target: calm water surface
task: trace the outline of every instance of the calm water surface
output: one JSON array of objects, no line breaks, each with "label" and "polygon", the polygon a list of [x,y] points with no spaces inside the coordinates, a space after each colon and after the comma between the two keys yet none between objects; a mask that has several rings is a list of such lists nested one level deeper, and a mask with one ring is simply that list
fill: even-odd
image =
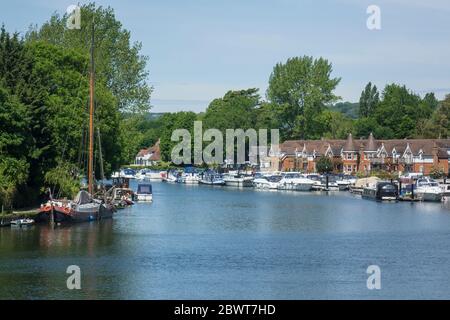
[{"label": "calm water surface", "polygon": [[[31,299],[53,298],[66,299],[311,299],[450,298],[450,209],[448,204],[424,203],[380,203],[364,200],[344,192],[331,194],[259,191],[216,187],[176,185],[155,182],[154,186],[154,202],[150,204],[141,203],[117,213],[115,219],[52,229],[46,226],[36,226],[26,229],[0,228],[0,299],[20,298]],[[82,290],[68,290],[66,286],[66,268],[70,265],[79,265],[82,273]],[[381,268],[382,290],[368,290],[366,268],[373,263]]]}]

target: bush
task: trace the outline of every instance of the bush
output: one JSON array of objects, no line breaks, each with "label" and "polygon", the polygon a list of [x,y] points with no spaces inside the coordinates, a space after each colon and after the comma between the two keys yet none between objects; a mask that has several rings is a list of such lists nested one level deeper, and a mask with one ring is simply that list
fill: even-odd
[{"label": "bush", "polygon": [[333,171],[333,164],[330,158],[326,157],[322,157],[317,161],[316,166],[316,168],[318,172],[322,174],[325,173],[329,173]]},{"label": "bush", "polygon": [[433,166],[433,167],[430,172],[430,177],[432,177],[434,179],[440,179],[445,177],[445,173],[443,169],[439,167]]}]

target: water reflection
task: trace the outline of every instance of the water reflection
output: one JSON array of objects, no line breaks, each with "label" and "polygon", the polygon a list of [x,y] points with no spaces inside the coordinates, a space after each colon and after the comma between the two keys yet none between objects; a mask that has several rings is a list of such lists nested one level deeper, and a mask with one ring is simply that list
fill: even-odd
[{"label": "water reflection", "polygon": [[[134,299],[146,299],[253,299],[342,298],[406,298],[429,297],[450,298],[450,289],[442,279],[449,279],[446,270],[450,262],[450,209],[448,203],[391,203],[387,204],[364,200],[347,193],[338,193],[256,192],[250,189],[217,188],[200,186],[189,186],[154,183],[154,202],[150,204],[139,203],[132,208],[119,211],[112,220],[51,228],[45,225],[28,228],[0,228],[0,298]],[[381,292],[369,292],[365,287],[366,276],[365,269],[369,264],[379,264],[387,281]],[[73,264],[80,265],[82,272],[82,291],[66,289],[66,267]]]}]

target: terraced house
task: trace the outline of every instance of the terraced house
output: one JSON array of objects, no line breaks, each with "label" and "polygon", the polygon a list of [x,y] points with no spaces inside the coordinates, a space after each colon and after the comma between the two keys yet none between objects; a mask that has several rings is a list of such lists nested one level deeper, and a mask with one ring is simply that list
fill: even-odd
[{"label": "terraced house", "polygon": [[410,172],[420,172],[427,175],[434,169],[443,170],[448,176],[449,172],[450,150],[450,139],[410,139],[376,140],[372,134],[366,139],[354,139],[350,133],[346,140],[330,140],[326,139],[316,140],[289,140],[281,144],[277,155],[273,154],[270,158],[272,170],[291,171],[316,172],[316,162],[321,157],[331,157],[335,172],[353,174],[359,172],[368,174],[373,170],[397,171],[401,173]]}]

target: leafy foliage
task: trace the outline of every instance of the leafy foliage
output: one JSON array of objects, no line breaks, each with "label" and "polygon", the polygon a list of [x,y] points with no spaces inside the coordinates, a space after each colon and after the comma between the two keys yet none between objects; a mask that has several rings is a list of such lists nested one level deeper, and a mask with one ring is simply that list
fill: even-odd
[{"label": "leafy foliage", "polygon": [[321,173],[321,174],[333,172],[333,164],[332,160],[328,157],[321,157],[317,160],[316,164],[316,168],[317,172]]},{"label": "leafy foliage", "polygon": [[366,86],[361,95],[359,103],[359,116],[362,117],[368,117],[373,114],[373,113],[377,106],[379,102],[379,93],[377,87],[370,82],[366,85]]},{"label": "leafy foliage", "polygon": [[331,78],[332,66],[326,59],[321,58],[317,59],[308,56],[289,58],[285,64],[279,63],[275,66],[269,80],[269,87],[267,91],[267,97],[274,104],[276,116],[279,120],[283,134],[283,138],[301,138],[305,139],[310,138],[320,138],[322,132],[317,129],[318,121],[318,116],[324,109],[326,105],[334,102],[340,98],[332,93],[340,81],[340,78]]},{"label": "leafy foliage", "polygon": [[77,176],[77,168],[73,164],[66,162],[62,162],[45,173],[45,181],[47,185],[51,186],[54,190],[58,190],[57,198],[62,197],[73,198],[79,190],[80,180]]},{"label": "leafy foliage", "polygon": [[[146,57],[140,55],[140,43],[131,44],[129,32],[117,21],[111,8],[96,8],[94,4],[82,5],[82,30],[69,30],[65,28],[65,17],[54,16],[40,28],[31,29],[23,40],[17,34],[9,35],[2,26],[0,34],[0,159],[2,166],[0,173],[0,202],[19,205],[29,205],[37,200],[47,185],[58,186],[64,195],[71,196],[78,182],[72,178],[83,174],[87,161],[87,112],[89,93],[89,50],[91,43],[91,25],[95,16],[96,60],[95,107],[95,128],[100,130],[105,171],[109,173],[117,168],[134,154],[141,143],[130,144],[138,130],[124,113],[135,115],[142,114],[149,110],[149,100],[151,89],[147,84]],[[99,149],[95,138],[95,158],[99,159]],[[12,175],[9,166],[13,166],[19,171]],[[70,168],[70,177],[64,171]],[[133,149],[127,150],[129,144]]]},{"label": "leafy foliage", "polygon": [[131,36],[129,31],[123,28],[121,23],[116,19],[113,9],[109,7],[105,8],[101,6],[96,7],[94,3],[81,5],[81,30],[70,30],[65,28],[67,15],[61,16],[55,13],[52,17],[39,28],[31,29],[26,36],[28,41],[41,40],[65,48],[74,49],[86,55],[90,52],[92,28],[94,22],[96,73],[97,79],[104,83],[117,100],[120,112],[147,112],[150,108],[150,97],[152,89],[147,83],[148,72],[145,67],[149,58],[140,54],[142,44],[138,42],[131,43]]}]

